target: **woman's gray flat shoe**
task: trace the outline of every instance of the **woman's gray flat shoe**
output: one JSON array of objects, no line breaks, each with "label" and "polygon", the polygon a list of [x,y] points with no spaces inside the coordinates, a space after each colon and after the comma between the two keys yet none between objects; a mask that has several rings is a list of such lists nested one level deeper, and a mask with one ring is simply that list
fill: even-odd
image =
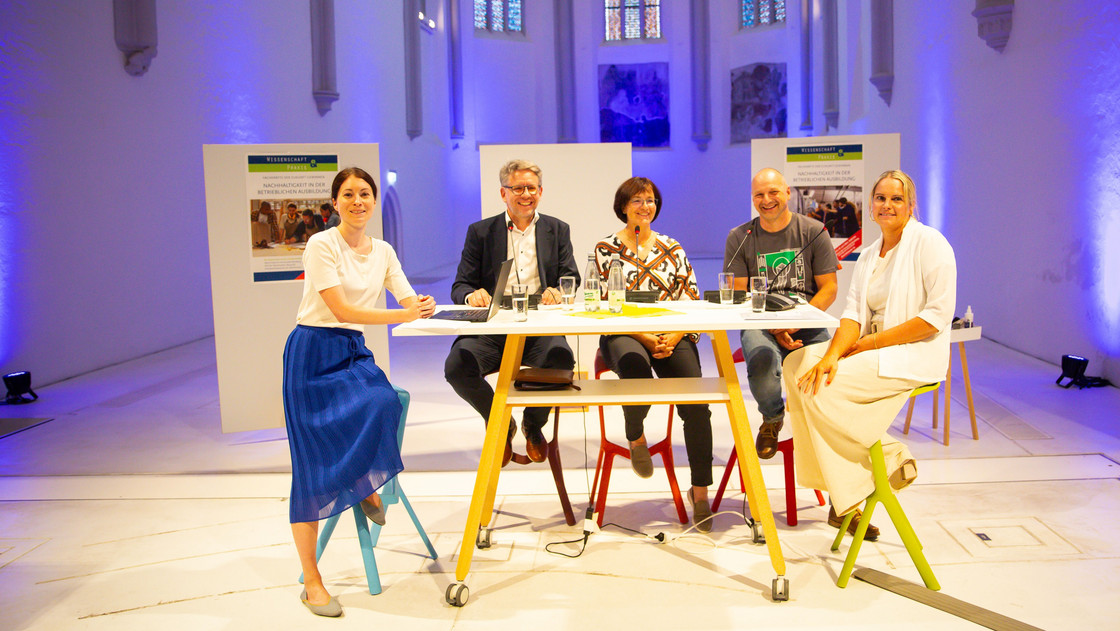
[{"label": "woman's gray flat shoe", "polygon": [[386,523],[386,514],[383,506],[379,507],[374,505],[367,500],[363,500],[359,503],[361,508],[366,517],[379,526],[384,526]]},{"label": "woman's gray flat shoe", "polygon": [[337,598],[332,596],[326,604],[322,605],[316,605],[309,602],[306,590],[303,590],[300,596],[301,602],[315,615],[326,617],[340,617],[343,613],[342,607]]},{"label": "woman's gray flat shoe", "polygon": [[653,475],[653,465],[651,456],[647,444],[630,445],[630,457],[632,469],[639,477],[648,478]]},{"label": "woman's gray flat shoe", "polygon": [[697,530],[702,533],[707,533],[711,532],[713,525],[712,514],[709,503],[706,499],[697,501],[694,499],[691,487],[687,493],[689,501],[693,508],[693,521]]}]

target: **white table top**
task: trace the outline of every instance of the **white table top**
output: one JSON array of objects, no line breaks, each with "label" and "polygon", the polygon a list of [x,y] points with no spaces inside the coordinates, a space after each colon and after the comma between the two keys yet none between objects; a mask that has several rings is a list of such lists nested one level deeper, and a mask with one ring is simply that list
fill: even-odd
[{"label": "white table top", "polygon": [[966,342],[981,339],[982,327],[976,326],[968,328],[951,329],[950,334],[950,343]]},{"label": "white table top", "polygon": [[[514,322],[512,310],[501,310],[493,320],[485,323],[473,323],[434,319],[423,319],[395,326],[392,335],[403,336],[444,335],[474,335],[521,334],[525,335],[608,334],[642,332],[697,332],[751,329],[792,328],[836,328],[839,323],[837,319],[809,305],[800,305],[789,311],[753,313],[747,304],[725,306],[703,301],[675,301],[669,302],[635,305],[641,307],[662,307],[679,313],[645,317],[624,317],[596,318],[576,316],[582,306],[577,302],[576,311],[566,312],[556,305],[544,306],[529,311],[527,322]],[[456,307],[439,306],[436,310]]]}]

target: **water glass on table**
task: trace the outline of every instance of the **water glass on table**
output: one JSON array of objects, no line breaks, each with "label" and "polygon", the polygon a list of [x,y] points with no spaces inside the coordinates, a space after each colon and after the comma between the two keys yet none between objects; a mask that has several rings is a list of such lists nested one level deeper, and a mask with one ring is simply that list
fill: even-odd
[{"label": "water glass on table", "polygon": [[520,322],[527,321],[528,317],[528,285],[524,284],[513,284],[511,290],[512,306],[514,314],[514,320]]},{"label": "water glass on table", "polygon": [[562,276],[559,280],[559,287],[561,294],[563,310],[568,311],[573,310],[574,306],[576,287],[576,278],[573,276]]},{"label": "water glass on table", "polygon": [[734,273],[726,272],[718,273],[718,282],[720,305],[730,305],[734,303]]},{"label": "water glass on table", "polygon": [[755,276],[750,278],[750,287],[752,312],[763,312],[765,309],[765,302],[767,291],[767,277],[763,276]]}]

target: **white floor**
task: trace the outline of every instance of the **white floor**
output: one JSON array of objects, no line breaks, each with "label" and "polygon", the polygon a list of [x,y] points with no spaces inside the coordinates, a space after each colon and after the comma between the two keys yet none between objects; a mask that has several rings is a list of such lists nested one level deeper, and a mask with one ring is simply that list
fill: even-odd
[{"label": "white floor", "polygon": [[[763,465],[791,583],[789,603],[770,601],[772,570],[765,547],[754,545],[740,515],[721,514],[711,537],[690,535],[664,545],[613,527],[593,535],[581,557],[572,559],[547,553],[545,544],[575,538],[579,529],[565,526],[546,465],[510,466],[501,476],[493,549],[476,552],[465,608],[446,605],[482,437],[482,423],[440,377],[448,339],[392,339],[393,380],[413,393],[401,481],[440,557],[430,561],[403,510],[393,506],[377,552],[384,593],[368,595],[354,527],[343,518],[320,567],[347,611],[343,620],[316,619],[299,604],[299,570],[287,523],[288,449],[283,430],[221,435],[213,342],[210,338],[38,390],[42,399],[28,406],[0,407],[0,416],[54,419],[0,441],[0,629],[108,629],[377,628],[396,629],[607,629],[860,628],[965,629],[976,625],[857,580],[842,590],[834,585],[844,554],[828,551],[834,533],[810,490],[800,490],[799,526],[785,526],[780,457]],[[967,349],[980,419],[980,441],[971,440],[962,387],[954,387],[951,447],[940,444],[929,426],[929,396],[919,403],[908,442],[920,462],[918,481],[900,497],[946,594],[1045,629],[1114,629],[1120,616],[1120,547],[1113,518],[1120,519],[1120,391],[1114,388],[1070,392],[1054,386],[1056,367],[982,340]],[[662,471],[641,481],[622,462],[612,479],[606,520],[650,533],[680,534]],[[585,508],[599,436],[595,409],[562,414],[561,440],[568,487],[578,514]],[[885,514],[875,515],[883,537],[864,546],[859,563],[918,583],[919,578]],[[714,409],[717,482],[731,447],[726,411]],[[683,446],[677,444],[678,479],[689,480]],[[742,495],[736,492],[721,508],[742,512]],[[652,410],[650,434],[663,425],[664,411]],[[901,433],[901,415],[891,432]]]}]

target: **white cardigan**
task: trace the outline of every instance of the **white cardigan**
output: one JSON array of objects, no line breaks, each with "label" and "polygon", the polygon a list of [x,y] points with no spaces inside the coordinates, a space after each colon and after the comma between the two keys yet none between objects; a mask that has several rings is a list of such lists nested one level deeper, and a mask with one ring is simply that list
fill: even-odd
[{"label": "white cardigan", "polygon": [[[917,316],[935,328],[937,333],[921,341],[885,347],[879,351],[879,376],[912,379],[926,383],[940,382],[946,377],[949,361],[949,332],[955,309],[956,287],[956,269],[954,252],[947,240],[937,231],[911,218],[904,227],[900,243],[896,247],[895,260],[889,271],[889,291],[884,314],[883,329],[889,329]],[[882,244],[881,236],[862,252],[857,261],[842,318],[858,322],[862,334],[871,317],[866,297],[874,265]]]}]

